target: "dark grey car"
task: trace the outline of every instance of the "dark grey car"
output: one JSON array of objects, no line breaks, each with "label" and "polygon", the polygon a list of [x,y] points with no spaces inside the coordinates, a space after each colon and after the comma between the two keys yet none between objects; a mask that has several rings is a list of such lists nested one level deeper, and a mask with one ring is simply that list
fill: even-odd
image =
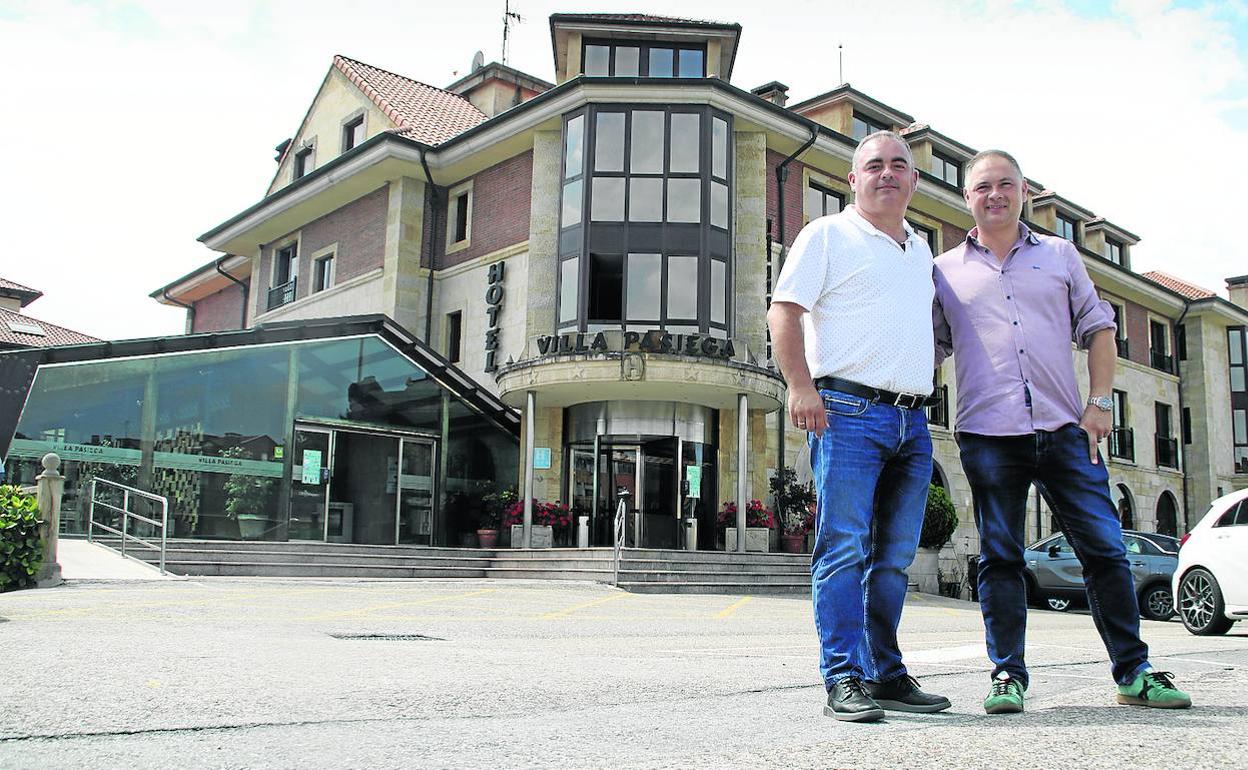
[{"label": "dark grey car", "polygon": [[[1122,533],[1128,561],[1136,587],[1141,616],[1154,620],[1166,620],[1174,614],[1170,583],[1178,562],[1179,540],[1163,535],[1128,530]],[[1065,611],[1073,601],[1086,601],[1086,595],[1082,567],[1064,534],[1056,534],[1030,545],[1024,553],[1028,593],[1033,601],[1054,610]]]}]

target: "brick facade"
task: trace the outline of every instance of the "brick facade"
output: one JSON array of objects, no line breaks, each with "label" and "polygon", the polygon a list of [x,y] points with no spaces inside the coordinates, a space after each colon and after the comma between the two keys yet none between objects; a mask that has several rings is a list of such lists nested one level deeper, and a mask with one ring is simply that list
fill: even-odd
[{"label": "brick facade", "polygon": [[193,303],[195,309],[191,333],[237,330],[242,328],[242,312],[243,303],[241,287],[232,284],[219,291]]},{"label": "brick facade", "polygon": [[492,166],[473,177],[469,246],[446,254],[446,230],[448,219],[446,191],[442,191],[436,231],[433,235],[437,268],[444,269],[529,239],[533,156],[531,150]]}]

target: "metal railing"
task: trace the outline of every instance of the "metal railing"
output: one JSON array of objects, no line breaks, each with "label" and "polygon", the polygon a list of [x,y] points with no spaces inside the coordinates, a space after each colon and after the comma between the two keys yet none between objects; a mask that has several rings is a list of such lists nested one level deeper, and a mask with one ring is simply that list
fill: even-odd
[{"label": "metal railing", "polygon": [[1160,467],[1178,468],[1178,442],[1176,438],[1155,434],[1156,454],[1156,463]]},{"label": "metal railing", "polygon": [[927,417],[929,424],[948,428],[949,424],[948,385],[943,383],[936,390],[936,394],[940,398],[939,402],[931,406],[927,407]]},{"label": "metal railing", "polygon": [[1159,350],[1150,348],[1150,364],[1152,368],[1168,373],[1174,373],[1173,357]]},{"label": "metal railing", "polygon": [[1129,341],[1125,338],[1116,337],[1115,339],[1118,357],[1125,358],[1129,358]]},{"label": "metal railing", "polygon": [[[168,499],[162,496],[97,477],[92,479],[89,511],[88,540],[94,542],[96,528],[120,536],[120,553],[126,557],[127,543],[132,540],[135,544],[159,552],[159,568],[161,575],[166,574],[165,561],[167,542]],[[161,513],[159,522],[130,510],[130,504],[133,499],[145,499],[160,504]],[[157,528],[160,534],[159,546],[146,539],[130,533],[130,522],[132,518]],[[101,522],[96,521],[95,510],[97,505],[121,515],[121,530],[117,529]],[[119,507],[98,497],[98,487],[100,483],[122,492],[122,505]]]},{"label": "metal railing", "polygon": [[294,301],[296,289],[297,279],[292,277],[290,280],[280,285],[273,287],[268,290],[267,301],[267,310],[271,310]]},{"label": "metal railing", "polygon": [[621,496],[618,503],[614,519],[614,551],[613,560],[614,568],[612,586],[618,586],[618,580],[622,549],[625,538],[625,523],[627,507],[627,500],[625,496]]},{"label": "metal railing", "polygon": [[1112,458],[1116,458],[1134,461],[1134,450],[1133,429],[1128,427],[1113,427],[1110,433],[1109,440],[1109,453]]}]

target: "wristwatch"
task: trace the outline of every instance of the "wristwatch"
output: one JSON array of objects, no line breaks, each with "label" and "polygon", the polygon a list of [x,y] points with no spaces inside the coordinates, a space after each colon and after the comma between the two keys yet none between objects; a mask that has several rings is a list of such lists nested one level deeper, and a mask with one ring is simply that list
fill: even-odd
[{"label": "wristwatch", "polygon": [[1113,401],[1111,397],[1107,396],[1089,396],[1086,403],[1099,409],[1106,412],[1112,411],[1113,405]]}]

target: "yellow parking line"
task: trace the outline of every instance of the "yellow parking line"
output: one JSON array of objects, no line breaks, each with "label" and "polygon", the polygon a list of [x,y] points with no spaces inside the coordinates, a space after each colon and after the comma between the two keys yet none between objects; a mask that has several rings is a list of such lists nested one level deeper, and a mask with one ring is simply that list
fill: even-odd
[{"label": "yellow parking line", "polygon": [[738,609],[753,599],[753,596],[745,596],[727,607],[716,615],[717,618],[722,619],[727,618],[734,614]]},{"label": "yellow parking line", "polygon": [[381,610],[400,607],[406,607],[429,604],[487,594],[496,592],[501,589],[492,588],[470,592],[453,594],[425,599],[412,601],[378,604],[353,610],[326,613],[319,615],[303,617],[298,619],[305,620],[323,620],[365,615]]},{"label": "yellow parking line", "polygon": [[584,609],[596,606],[612,601],[632,596],[631,594],[621,592],[595,600],[570,607],[562,610],[546,613],[540,616],[543,619],[555,619],[566,616],[574,612]]}]

